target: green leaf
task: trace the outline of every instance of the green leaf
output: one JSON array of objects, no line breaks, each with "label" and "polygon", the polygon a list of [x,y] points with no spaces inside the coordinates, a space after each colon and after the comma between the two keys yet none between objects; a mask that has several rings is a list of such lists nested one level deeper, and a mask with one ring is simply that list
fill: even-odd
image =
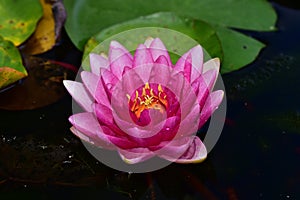
[{"label": "green leaf", "polygon": [[244,66],[254,61],[257,56],[262,48],[266,45],[254,39],[232,30],[226,28],[220,27],[216,27],[216,31],[219,38],[221,42],[223,51],[224,53],[224,58],[222,62],[221,71],[222,74],[226,73],[239,69]]},{"label": "green leaf", "polygon": [[[173,63],[175,63],[180,56],[194,46],[200,43],[208,53],[206,53],[206,60],[212,57],[218,57],[222,60],[223,54],[219,38],[213,28],[208,24],[199,20],[192,20],[185,18],[179,17],[172,13],[157,13],[152,15],[131,20],[127,22],[116,25],[103,30],[89,40],[84,50],[84,59],[91,52],[99,53],[102,52],[108,53],[109,44],[111,40],[116,40],[132,51],[136,50],[137,45],[144,42],[147,37],[159,37],[165,44],[171,56]],[[83,64],[84,69],[88,69],[89,65],[86,59]],[[144,29],[136,29],[142,27],[148,27]],[[167,29],[175,30],[174,32]],[[109,41],[105,41],[108,37]],[[133,31],[126,31],[128,30],[135,30]],[[118,35],[121,31],[123,33]]]},{"label": "green leaf", "polygon": [[211,24],[226,27],[230,27],[253,30],[264,31],[275,30],[274,26],[276,19],[276,14],[269,3],[264,0],[188,0],[184,1],[180,0],[150,0],[103,0],[99,1],[91,0],[64,0],[68,15],[68,18],[66,24],[66,29],[72,41],[78,48],[82,50],[88,38],[94,35],[103,29],[115,24],[127,21],[138,17],[152,14],[158,12],[173,12],[176,14],[199,20],[203,20]]},{"label": "green leaf", "polygon": [[35,0],[1,0],[0,3],[0,33],[4,38],[4,39],[12,41],[15,45],[19,45],[23,42],[34,32],[36,24],[42,15],[42,10],[39,1]]},{"label": "green leaf", "polygon": [[21,79],[27,76],[27,74],[26,70],[22,64],[22,61],[21,56],[18,50],[14,45],[12,42],[5,40],[0,36],[0,89],[9,85],[20,79]]},{"label": "green leaf", "polygon": [[[99,53],[108,51],[109,42],[100,45],[98,48],[94,49],[98,44],[111,36],[110,40],[117,40],[133,51],[138,43],[143,43],[147,37],[160,37],[165,42],[167,47],[173,58],[173,64],[179,57],[174,56],[174,52],[181,55],[198,43],[200,43],[209,54],[206,58],[214,57],[218,57],[222,60],[221,72],[225,73],[236,70],[253,61],[256,57],[261,49],[264,45],[256,40],[234,31],[223,27],[212,27],[208,24],[199,20],[192,20],[187,18],[179,17],[172,13],[156,13],[149,16],[142,17],[107,28],[101,31],[87,42],[84,51],[84,58],[91,52]],[[157,29],[153,28],[139,32],[135,31],[135,32],[122,33],[122,35],[115,35],[121,32],[128,30],[135,30],[140,27],[163,27],[178,31],[190,37],[196,41],[195,43],[190,43],[175,36],[171,37],[168,33],[163,33]],[[88,59],[83,62],[84,69],[89,69]],[[181,49],[181,53],[177,51]],[[178,39],[172,39],[173,37]]]}]

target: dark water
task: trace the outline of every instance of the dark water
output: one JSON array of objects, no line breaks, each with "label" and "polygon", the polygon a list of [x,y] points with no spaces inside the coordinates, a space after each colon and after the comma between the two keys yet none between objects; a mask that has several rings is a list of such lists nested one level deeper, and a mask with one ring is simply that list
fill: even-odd
[{"label": "dark water", "polygon": [[[30,111],[0,111],[0,199],[39,198],[43,199],[62,198],[91,198],[95,196],[99,199],[225,199],[233,200],[240,199],[300,199],[300,81],[299,77],[300,73],[300,11],[277,5],[273,5],[278,12],[277,32],[267,33],[245,32],[248,34],[265,42],[267,46],[256,61],[243,69],[223,76],[228,100],[226,124],[219,141],[204,163],[193,165],[183,165],[173,164],[161,170],[145,174],[129,174],[113,170],[101,164],[88,153],[79,140],[70,133],[69,129],[70,125],[67,119],[71,114],[71,99],[68,95],[56,103],[42,108]],[[72,60],[74,64],[79,65],[78,52],[65,53],[68,47],[62,45],[43,57],[58,57],[62,60]],[[297,8],[297,4],[293,4],[289,1],[284,1],[285,6]]]}]

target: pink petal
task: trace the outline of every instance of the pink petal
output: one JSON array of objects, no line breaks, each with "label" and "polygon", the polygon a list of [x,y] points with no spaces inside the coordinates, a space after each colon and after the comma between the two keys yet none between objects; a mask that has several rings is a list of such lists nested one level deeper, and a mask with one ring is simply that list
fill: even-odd
[{"label": "pink petal", "polygon": [[109,56],[110,68],[112,73],[119,79],[121,79],[124,69],[126,66],[131,68],[132,66],[132,57],[131,55],[126,48],[125,49],[122,45],[115,41],[112,41],[110,45]]},{"label": "pink petal", "polygon": [[213,59],[212,59],[204,63],[203,72],[201,73],[205,73],[209,71],[213,70],[217,72],[216,75],[215,80],[213,82],[212,87],[214,86],[217,80],[218,75],[220,68],[220,62],[219,58],[215,58]]},{"label": "pink petal", "polygon": [[93,72],[94,74],[99,76],[100,74],[100,68],[108,68],[109,63],[107,59],[100,55],[94,53],[90,53],[92,54],[89,54],[91,70],[92,74]]},{"label": "pink petal", "polygon": [[221,90],[219,90],[211,93],[207,99],[203,108],[201,112],[199,126],[200,127],[207,121],[213,112],[217,109],[219,105],[222,101],[224,94],[225,93]]},{"label": "pink petal", "polygon": [[199,45],[195,46],[197,47],[192,48],[190,52],[192,61],[192,67],[196,69],[201,73],[202,72],[203,64],[203,51],[201,46]]},{"label": "pink petal", "polygon": [[[123,136],[128,138],[130,141],[134,142],[137,146],[142,147],[146,147],[159,145],[162,141],[169,140],[173,139],[174,138],[176,133],[177,133],[178,125],[180,121],[180,118],[176,116],[172,117],[166,119],[166,121],[157,122],[153,122],[154,125],[151,125],[144,128],[144,127],[137,126],[134,122],[129,122],[121,119],[117,116],[115,116],[114,120],[115,120],[118,126],[118,128],[122,129],[124,135]],[[156,149],[155,147],[152,148]]]},{"label": "pink petal", "polygon": [[135,67],[142,66],[146,64],[150,64],[153,63],[153,59],[150,51],[144,44],[140,44],[136,50],[135,55],[134,53],[133,63],[133,67]]},{"label": "pink petal", "polygon": [[211,59],[204,63],[203,70],[202,74],[203,73],[204,73],[212,69],[214,69],[218,72],[219,72],[220,64],[220,59],[218,58],[215,58]]},{"label": "pink petal", "polygon": [[[182,74],[181,72],[173,74],[169,74],[171,73],[167,70],[171,69],[168,67],[160,67],[159,70],[155,70],[161,75],[157,76],[153,75],[155,73],[151,73],[151,82],[155,82],[162,83],[164,86],[172,91],[172,93],[167,90],[165,91],[167,94],[169,100],[169,104],[172,105],[172,104],[176,104],[176,101],[180,103],[181,111],[181,116],[184,118],[189,112],[189,110],[184,108],[193,108],[195,104],[196,102],[197,104],[197,97],[191,88],[190,83],[187,82],[185,78]],[[176,95],[177,96],[173,98],[169,98],[173,96],[174,95]],[[177,100],[172,103],[172,99]],[[165,81],[164,78],[169,78]]]},{"label": "pink petal", "polygon": [[130,71],[132,69],[130,67],[126,66],[125,66],[123,71],[122,76],[124,76],[126,72]]},{"label": "pink petal", "polygon": [[174,162],[179,163],[198,163],[204,161],[207,156],[207,151],[205,146],[200,139],[196,136],[194,136],[192,141],[189,147],[183,155]]},{"label": "pink petal", "polygon": [[[111,93],[113,88],[117,83],[120,80],[109,70],[101,68],[100,70],[101,76],[101,82],[102,80],[101,86],[104,87],[105,91],[106,91],[107,95],[110,99],[111,96]],[[100,80],[99,83],[97,84],[100,84]],[[100,85],[97,86],[100,87]]]},{"label": "pink petal", "polygon": [[[192,82],[197,78],[198,78],[202,71],[203,65],[203,54],[202,47],[199,45],[198,45],[191,49],[180,58],[175,65],[174,69],[175,69],[179,71],[185,72],[185,76],[190,77],[190,82]],[[188,69],[190,68],[189,66],[185,66],[189,64],[190,63],[191,64],[190,76],[187,74],[189,71]]]},{"label": "pink petal", "polygon": [[129,140],[126,137],[119,135],[110,128],[112,127],[104,126],[100,126],[100,125],[97,120],[92,113],[78,113],[80,114],[72,115],[69,119],[69,120],[73,125],[73,126],[85,135],[93,139],[98,139],[106,144],[113,144],[119,147],[124,149],[137,147],[137,144],[134,143]]},{"label": "pink petal", "polygon": [[140,147],[135,142],[131,141],[127,138],[123,136],[121,136],[115,133],[111,128],[112,127],[102,126],[101,126],[103,131],[107,136],[109,138],[110,142],[122,149],[130,149]]},{"label": "pink petal", "polygon": [[184,67],[183,73],[185,78],[186,78],[188,82],[191,82],[191,77],[193,68],[192,70],[192,61],[191,54],[187,56],[186,61]]},{"label": "pink petal", "polygon": [[218,73],[217,69],[212,69],[207,71],[203,74],[203,77],[208,90],[211,91],[212,91],[212,90],[214,86],[214,84],[216,81]]},{"label": "pink petal", "polygon": [[116,149],[115,145],[114,145],[109,141],[102,141],[98,136],[92,135],[88,136],[77,129],[74,126],[70,128],[70,129],[74,135],[75,135],[86,142],[98,147],[107,149],[112,150]]},{"label": "pink petal", "polygon": [[157,145],[162,141],[168,140],[172,139],[175,135],[177,131],[177,126],[179,122],[179,118],[177,117],[171,117],[164,120],[166,121],[161,121],[160,123],[156,122],[145,128],[137,126],[135,124],[124,121],[119,121],[118,119],[118,123],[124,132],[130,135],[130,140],[134,141],[141,146],[145,147],[150,146]]},{"label": "pink petal", "polygon": [[101,121],[99,122],[108,126],[110,126],[114,125],[114,119],[111,108],[107,107],[102,104],[96,104],[98,103],[94,104],[94,110],[98,120]]},{"label": "pink petal", "polygon": [[[91,113],[86,113],[80,113],[73,115],[69,118],[70,123],[79,131],[72,130],[74,134],[83,139],[89,142],[89,141],[93,141],[94,144],[98,144],[102,147],[112,147],[112,144],[107,136],[103,133],[102,129],[94,115]],[[90,139],[88,140],[83,136],[84,135]]]},{"label": "pink petal", "polygon": [[200,76],[196,79],[194,81],[192,84],[192,88],[193,88],[195,93],[197,96],[198,101],[200,105],[201,110],[202,109],[210,92],[212,91],[212,89],[217,77],[217,73],[219,73],[215,70],[213,69],[206,72],[202,75]]},{"label": "pink petal", "polygon": [[176,136],[176,138],[178,137],[189,136],[196,133],[198,130],[200,115],[200,107],[198,104],[191,109],[189,107],[189,111],[190,111],[186,117],[182,119],[180,123],[180,127]]},{"label": "pink petal", "polygon": [[112,112],[111,107],[106,107],[105,105],[101,104],[94,104],[94,110],[97,118],[100,124],[103,125],[107,126],[114,134],[115,135],[122,136],[126,136],[126,134],[119,128],[115,122],[115,120]]},{"label": "pink petal", "polygon": [[191,143],[191,137],[182,137],[184,138],[175,139],[170,141],[162,142],[160,145],[160,149],[154,152],[158,155],[160,157],[170,161],[173,162],[175,161],[185,153],[189,147]]},{"label": "pink petal", "polygon": [[125,163],[130,164],[134,164],[142,162],[147,160],[155,156],[155,154],[147,149],[148,148],[132,148],[134,149],[122,150],[124,149],[119,149],[119,152],[120,156]]},{"label": "pink petal", "polygon": [[110,101],[107,91],[108,90],[106,86],[104,86],[103,81],[103,79],[99,79],[101,80],[98,80],[94,97],[97,102],[104,105],[108,107],[110,106]]},{"label": "pink petal", "polygon": [[[166,65],[162,64],[155,63],[155,64],[151,66],[150,71],[151,69],[149,76],[149,82],[151,83],[155,83],[160,84],[163,86],[172,85],[170,84],[176,83],[176,78],[178,77],[172,77],[171,68]],[[162,60],[163,60],[163,57],[158,58]]]},{"label": "pink petal", "polygon": [[151,44],[154,39],[151,37],[149,37],[145,40],[144,45],[148,48],[149,48]]},{"label": "pink petal", "polygon": [[122,86],[121,84],[114,88],[114,93],[115,91],[117,95],[118,93],[118,98],[122,96],[125,97],[127,93],[128,94],[130,95],[135,94],[135,92],[140,86],[144,85],[144,83],[138,73],[140,70],[133,69],[133,70],[128,71],[128,73],[123,76],[122,79]]},{"label": "pink petal", "polygon": [[86,112],[84,113],[78,113],[71,116],[69,118],[70,123],[77,129],[82,132],[88,136],[97,135],[97,133],[100,129],[101,132],[101,128],[97,120],[93,114],[93,113]]},{"label": "pink petal", "polygon": [[128,51],[123,45],[116,41],[111,41],[110,46],[110,48],[116,48],[121,49],[124,53],[128,54],[128,55],[132,60],[132,56]]},{"label": "pink petal", "polygon": [[151,43],[149,47],[150,51],[152,55],[153,60],[156,61],[157,61],[158,58],[162,56],[165,58],[166,58],[168,64],[166,65],[171,66],[172,64],[172,63],[168,52],[165,46],[162,41],[158,38],[155,38]]},{"label": "pink petal", "polygon": [[81,77],[84,85],[85,87],[88,91],[91,96],[95,98],[96,89],[98,84],[99,78],[98,76],[93,73],[86,71],[82,71],[81,73]]},{"label": "pink petal", "polygon": [[92,108],[93,101],[86,90],[82,83],[77,82],[68,80],[64,80],[63,83],[66,88],[73,98],[85,111],[92,112],[93,109]]},{"label": "pink petal", "polygon": [[155,61],[155,63],[165,66],[169,66],[169,62],[165,56],[162,55],[158,57]]}]

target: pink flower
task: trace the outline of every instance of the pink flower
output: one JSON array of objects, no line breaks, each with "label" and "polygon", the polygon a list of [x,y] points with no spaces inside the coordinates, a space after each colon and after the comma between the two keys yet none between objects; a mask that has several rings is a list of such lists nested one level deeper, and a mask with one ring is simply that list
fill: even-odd
[{"label": "pink flower", "polygon": [[203,64],[203,53],[200,45],[194,47],[186,53],[173,65],[167,50],[161,40],[149,38],[145,43],[138,46],[133,57],[122,45],[115,41],[111,41],[108,57],[96,54],[90,54],[91,72],[85,71],[81,72],[82,83],[68,80],[64,81],[65,86],[74,99],[82,108],[85,112],[74,114],[69,119],[73,126],[70,130],[78,137],[101,148],[117,151],[124,162],[131,164],[138,163],[157,156],[173,162],[184,163],[202,162],[207,156],[206,148],[199,138],[195,135],[197,131],[208,119],[221,102],[223,97],[223,91],[212,91],[219,71],[219,59],[212,59]]}]

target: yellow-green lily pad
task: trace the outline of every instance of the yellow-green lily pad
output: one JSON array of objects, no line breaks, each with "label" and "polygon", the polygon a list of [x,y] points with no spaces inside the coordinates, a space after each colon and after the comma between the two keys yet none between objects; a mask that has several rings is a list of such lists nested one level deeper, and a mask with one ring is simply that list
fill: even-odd
[{"label": "yellow-green lily pad", "polygon": [[37,22],[41,18],[42,14],[42,9],[39,0],[0,0],[0,35],[4,37],[4,39],[12,41],[16,46],[20,45],[23,42],[34,32]]},{"label": "yellow-green lily pad", "polygon": [[5,40],[0,36],[0,89],[5,87],[27,76],[27,72],[22,63],[22,59],[20,54],[18,50],[14,45],[12,42]]}]

